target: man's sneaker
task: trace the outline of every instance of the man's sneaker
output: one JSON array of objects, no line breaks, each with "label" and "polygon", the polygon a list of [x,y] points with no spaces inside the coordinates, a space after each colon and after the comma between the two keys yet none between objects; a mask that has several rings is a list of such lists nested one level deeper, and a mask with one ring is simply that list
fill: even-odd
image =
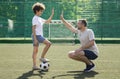
[{"label": "man's sneaker", "polygon": [[36,66],[33,66],[32,69],[35,70],[40,70],[40,68]]},{"label": "man's sneaker", "polygon": [[45,58],[40,58],[40,61],[43,62],[49,62],[49,59]]},{"label": "man's sneaker", "polygon": [[84,72],[89,72],[93,70],[95,66],[94,64],[90,65],[86,65],[86,69],[84,69]]}]

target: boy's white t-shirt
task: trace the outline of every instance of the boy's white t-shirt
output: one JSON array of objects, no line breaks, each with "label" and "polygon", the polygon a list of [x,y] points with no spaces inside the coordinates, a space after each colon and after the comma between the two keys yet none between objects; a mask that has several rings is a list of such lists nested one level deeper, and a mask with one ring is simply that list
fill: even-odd
[{"label": "boy's white t-shirt", "polygon": [[35,15],[32,20],[32,24],[33,26],[36,25],[36,28],[35,29],[36,35],[40,35],[43,36],[43,25],[45,22],[45,20],[44,19],[40,17]]},{"label": "boy's white t-shirt", "polygon": [[[95,40],[94,34],[92,30],[93,29],[86,29],[86,30],[82,32],[79,30],[77,30],[78,36],[79,39],[82,46],[84,46],[90,42],[91,40]],[[85,50],[89,50],[92,51],[97,55],[98,55],[98,51],[99,53],[97,46],[95,42],[94,45],[91,47]]]}]

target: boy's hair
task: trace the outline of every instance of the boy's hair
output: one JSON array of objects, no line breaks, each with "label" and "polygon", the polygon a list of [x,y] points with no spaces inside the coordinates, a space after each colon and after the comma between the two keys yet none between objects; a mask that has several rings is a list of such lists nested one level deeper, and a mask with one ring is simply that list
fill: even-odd
[{"label": "boy's hair", "polygon": [[35,14],[36,14],[36,11],[45,10],[45,5],[41,3],[37,2],[38,3],[33,4],[32,9]]},{"label": "boy's hair", "polygon": [[82,25],[83,23],[86,28],[87,26],[87,21],[84,19],[80,20],[78,20],[82,22]]}]

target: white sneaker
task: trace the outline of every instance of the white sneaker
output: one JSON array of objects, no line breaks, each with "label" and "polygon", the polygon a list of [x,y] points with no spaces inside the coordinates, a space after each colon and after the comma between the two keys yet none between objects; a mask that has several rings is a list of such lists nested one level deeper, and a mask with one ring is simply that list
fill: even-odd
[{"label": "white sneaker", "polygon": [[45,58],[40,58],[40,61],[43,62],[49,62],[49,59]]}]

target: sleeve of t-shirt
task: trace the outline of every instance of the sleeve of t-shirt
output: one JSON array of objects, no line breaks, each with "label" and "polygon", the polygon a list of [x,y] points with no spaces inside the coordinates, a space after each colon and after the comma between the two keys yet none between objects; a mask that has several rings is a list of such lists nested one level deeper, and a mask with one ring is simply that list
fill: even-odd
[{"label": "sleeve of t-shirt", "polygon": [[32,25],[35,26],[33,25],[38,25],[38,22],[36,18],[35,17],[32,21]]},{"label": "sleeve of t-shirt", "polygon": [[42,24],[44,24],[46,20],[42,18],[41,19]]},{"label": "sleeve of t-shirt", "polygon": [[90,28],[89,33],[89,39],[90,41],[95,39],[94,34],[94,33]]}]

